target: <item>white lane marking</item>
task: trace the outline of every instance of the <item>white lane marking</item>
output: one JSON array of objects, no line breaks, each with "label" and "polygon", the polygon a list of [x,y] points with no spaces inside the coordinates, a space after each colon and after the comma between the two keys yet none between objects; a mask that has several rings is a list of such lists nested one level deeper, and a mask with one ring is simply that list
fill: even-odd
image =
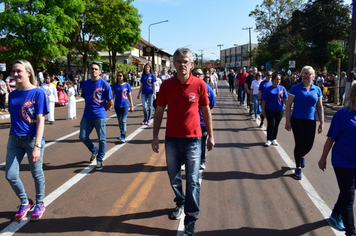
[{"label": "white lane marking", "polygon": [[[46,197],[45,196],[44,202],[47,207],[55,200],[59,197],[78,182],[83,178],[95,168],[96,164],[91,163],[81,171],[59,187],[51,193]],[[12,235],[29,222],[29,218],[25,217],[22,221],[19,222],[15,221],[11,223],[6,227],[0,231],[0,236],[8,236]],[[142,131],[149,126],[143,125],[136,130],[126,138],[126,142],[121,144],[121,143],[116,145],[108,151],[107,151],[103,160],[105,160],[108,158],[118,150],[128,143],[137,135]],[[52,145],[60,140],[62,140],[66,137],[67,138],[73,136],[80,131],[77,131],[70,134],[62,137],[48,144]],[[109,119],[116,116],[115,114],[107,118]],[[137,104],[136,107],[142,104]],[[46,146],[47,148],[47,143]]]}]

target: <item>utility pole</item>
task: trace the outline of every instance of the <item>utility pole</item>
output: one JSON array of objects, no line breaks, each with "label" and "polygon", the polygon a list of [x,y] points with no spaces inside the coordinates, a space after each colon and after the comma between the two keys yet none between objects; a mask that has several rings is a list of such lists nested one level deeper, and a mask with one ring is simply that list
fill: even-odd
[{"label": "utility pole", "polygon": [[[220,59],[220,67],[222,67],[222,60],[221,51],[221,47],[225,45],[220,44],[218,45],[217,45],[220,49],[219,53]],[[225,63],[226,63],[226,62],[225,61]]]},{"label": "utility pole", "polygon": [[197,51],[201,51],[201,66],[203,69],[203,51],[205,50],[199,50]]},{"label": "utility pole", "polygon": [[249,45],[250,55],[250,68],[252,64],[252,55],[251,40],[251,29],[253,29],[253,27],[249,27],[247,28],[241,28],[244,30],[249,30],[249,43],[250,47]]}]

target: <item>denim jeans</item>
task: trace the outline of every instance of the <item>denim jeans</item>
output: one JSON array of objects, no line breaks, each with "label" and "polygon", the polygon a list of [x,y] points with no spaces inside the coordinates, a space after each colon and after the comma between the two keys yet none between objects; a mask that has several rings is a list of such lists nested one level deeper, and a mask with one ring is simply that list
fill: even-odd
[{"label": "denim jeans", "polygon": [[128,113],[129,108],[128,106],[126,107],[115,107],[115,110],[119,124],[120,131],[121,137],[122,135],[125,139],[126,129],[126,121]]},{"label": "denim jeans", "polygon": [[341,214],[346,231],[346,235],[355,235],[354,217],[353,208],[355,193],[356,169],[352,168],[340,168],[334,167],[334,171],[336,176],[340,192],[332,213]]},{"label": "denim jeans", "polygon": [[[186,216],[183,223],[186,225],[190,222],[194,223],[197,219],[199,212],[200,188],[199,177],[199,173],[201,157],[201,138],[178,138],[166,137],[165,146],[167,167],[171,186],[176,196],[174,200],[177,206],[184,206],[184,211]],[[181,164],[184,161],[186,167],[185,171],[186,175],[186,197],[184,194],[182,185]]]},{"label": "denim jeans", "polygon": [[258,114],[258,110],[257,112],[258,108],[258,95],[256,94],[257,95],[252,95],[253,103],[254,113],[255,113],[254,115],[257,120]]},{"label": "denim jeans", "polygon": [[[96,119],[90,119],[82,118],[81,122],[80,123],[80,131],[79,138],[86,146],[89,150],[90,152],[94,153],[98,153],[97,157],[97,161],[102,161],[105,155],[106,149],[106,118]],[[99,148],[95,145],[89,137],[90,133],[92,132],[93,128],[95,128],[99,141]]]},{"label": "denim jeans", "polygon": [[31,156],[34,146],[36,137],[22,136],[18,136],[10,135],[8,140],[6,160],[6,178],[10,184],[15,193],[19,198],[22,204],[28,203],[28,198],[26,192],[22,183],[19,177],[19,173],[20,165],[22,161],[25,154],[27,154],[30,170],[35,183],[36,197],[36,204],[40,205],[44,204],[43,200],[45,195],[45,182],[43,169],[42,167],[43,155],[45,147],[45,142],[43,138],[41,144],[42,146],[40,151],[41,155],[41,159],[36,163],[32,163]]},{"label": "denim jeans", "polygon": [[239,85],[238,98],[242,105],[243,103],[244,105],[245,98],[244,85]]},{"label": "denim jeans", "polygon": [[[150,120],[152,116],[153,97],[153,94],[142,94],[142,103],[144,115],[144,119],[146,120]],[[147,105],[148,107],[148,115],[147,112]]]},{"label": "denim jeans", "polygon": [[201,146],[201,164],[205,163],[206,156],[206,152],[207,142],[208,134],[207,130],[205,126],[201,126],[202,133]]}]

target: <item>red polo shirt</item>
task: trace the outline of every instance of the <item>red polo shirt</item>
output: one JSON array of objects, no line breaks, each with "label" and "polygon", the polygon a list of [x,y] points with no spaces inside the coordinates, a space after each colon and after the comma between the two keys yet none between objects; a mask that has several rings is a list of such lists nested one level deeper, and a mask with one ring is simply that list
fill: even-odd
[{"label": "red polo shirt", "polygon": [[202,135],[200,125],[199,106],[205,106],[209,105],[209,100],[207,94],[207,89],[204,81],[191,75],[185,83],[181,83],[176,76],[164,81],[161,86],[158,98],[156,104],[159,106],[164,107],[168,104],[166,131],[166,137],[184,138],[201,137]]}]

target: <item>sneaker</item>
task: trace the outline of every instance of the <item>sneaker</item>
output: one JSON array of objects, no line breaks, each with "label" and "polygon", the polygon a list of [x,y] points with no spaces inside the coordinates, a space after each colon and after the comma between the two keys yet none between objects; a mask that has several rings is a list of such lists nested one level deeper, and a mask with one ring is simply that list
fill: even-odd
[{"label": "sneaker", "polygon": [[125,138],[121,135],[121,136],[116,139],[118,139],[120,143],[124,143],[125,142]]},{"label": "sneaker", "polygon": [[181,166],[181,170],[184,171],[185,169],[185,164],[182,164]]},{"label": "sneaker", "polygon": [[31,221],[36,221],[42,218],[43,214],[45,211],[45,205],[39,206],[41,205],[36,205],[34,211],[31,216]]},{"label": "sneaker", "polygon": [[179,219],[183,216],[184,206],[177,206],[173,212],[171,214],[171,218],[174,219]]},{"label": "sneaker", "polygon": [[93,162],[96,158],[98,154],[99,153],[92,153],[92,155],[90,159],[90,162]]},{"label": "sneaker", "polygon": [[263,127],[264,123],[262,121],[259,126],[261,129]]},{"label": "sneaker", "polygon": [[345,229],[342,218],[341,214],[337,214],[333,213],[330,215],[330,219],[334,224],[335,228],[341,231],[344,231]]},{"label": "sneaker", "polygon": [[145,118],[141,123],[143,125],[145,125],[147,121],[146,120]]},{"label": "sneaker", "polygon": [[301,168],[304,168],[305,166],[305,156],[303,156],[301,162]]},{"label": "sneaker", "polygon": [[202,163],[200,166],[200,170],[205,170],[206,168],[205,163]]},{"label": "sneaker", "polygon": [[102,170],[103,166],[102,161],[97,161],[96,170]]},{"label": "sneaker", "polygon": [[191,222],[186,225],[185,226],[184,234],[182,235],[187,236],[194,236],[195,234],[194,224],[195,223]]},{"label": "sneaker", "polygon": [[23,204],[19,206],[19,210],[18,211],[15,215],[15,220],[20,221],[26,216],[28,211],[32,209],[34,205],[33,201],[30,198],[29,201],[27,204]]},{"label": "sneaker", "polygon": [[274,140],[272,140],[272,145],[276,146],[280,145],[279,144],[276,139]]},{"label": "sneaker", "polygon": [[264,146],[269,147],[272,143],[270,140],[267,140]]},{"label": "sneaker", "polygon": [[303,179],[302,178],[302,172],[301,168],[296,168],[295,170],[294,177],[293,175],[294,179],[299,180]]},{"label": "sneaker", "polygon": [[146,124],[149,125],[151,124],[149,120],[148,120]]}]

